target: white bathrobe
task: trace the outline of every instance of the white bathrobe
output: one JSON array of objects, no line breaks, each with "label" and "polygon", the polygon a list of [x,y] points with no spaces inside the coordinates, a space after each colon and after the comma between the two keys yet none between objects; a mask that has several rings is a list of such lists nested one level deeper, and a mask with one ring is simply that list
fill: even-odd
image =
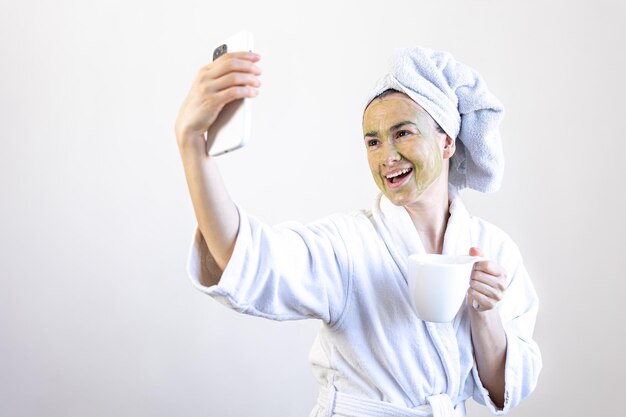
[{"label": "white bathrobe", "polygon": [[229,307],[243,313],[275,320],[318,318],[323,324],[309,355],[313,372],[320,385],[320,396],[310,416],[390,416],[465,415],[464,401],[471,396],[497,414],[504,414],[534,390],[541,367],[540,352],[532,337],[538,305],[537,296],[523,264],[518,248],[506,234],[495,226],[469,214],[458,196],[454,196],[450,208],[450,216],[444,238],[443,254],[468,254],[470,246],[479,247],[491,259],[502,265],[508,273],[508,287],[497,307],[503,321],[507,339],[504,409],[497,409],[480,381],[473,355],[469,318],[464,304],[452,323],[439,324],[420,321],[412,310],[406,279],[408,254],[425,252],[419,236],[406,210],[393,204],[380,194],[370,209],[342,215],[334,215],[308,225],[292,222],[270,227],[258,221],[239,208],[240,220],[239,231],[232,256],[217,285],[208,287],[201,284],[215,265],[197,228],[189,255],[188,271],[196,287]]}]

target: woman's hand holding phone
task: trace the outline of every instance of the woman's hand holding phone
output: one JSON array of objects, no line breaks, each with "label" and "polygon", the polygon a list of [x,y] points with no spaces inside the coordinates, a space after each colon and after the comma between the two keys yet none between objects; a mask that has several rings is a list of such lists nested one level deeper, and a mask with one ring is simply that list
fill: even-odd
[{"label": "woman's hand holding phone", "polygon": [[[189,91],[180,108],[175,125],[177,141],[198,225],[207,247],[216,265],[223,271],[230,258],[238,232],[239,220],[239,213],[227,190],[219,172],[215,158],[207,157],[207,148],[210,144],[205,141],[205,133],[213,126],[216,131],[224,117],[219,117],[227,105],[237,100],[256,97],[260,86],[258,76],[262,73],[256,64],[260,59],[259,55],[249,52],[233,52],[226,53],[200,69]],[[218,283],[221,274],[217,273],[206,277],[205,285],[212,285]]]},{"label": "woman's hand holding phone", "polygon": [[200,69],[179,111],[176,123],[176,136],[179,147],[184,148],[194,147],[205,152],[205,142],[204,135],[215,122],[223,108],[229,103],[239,99],[256,97],[259,92],[260,82],[258,78],[262,71],[256,64],[260,59],[260,55],[250,52],[232,52],[223,55]]}]

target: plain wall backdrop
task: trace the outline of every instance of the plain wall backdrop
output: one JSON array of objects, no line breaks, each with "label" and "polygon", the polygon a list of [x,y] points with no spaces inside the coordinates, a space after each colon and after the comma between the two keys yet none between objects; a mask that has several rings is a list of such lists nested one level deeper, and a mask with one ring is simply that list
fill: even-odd
[{"label": "plain wall backdrop", "polygon": [[[185,268],[195,220],[174,135],[176,113],[198,69],[210,61],[213,44],[242,28],[254,32],[263,70],[261,94],[254,103],[254,133],[251,145],[218,161],[232,196],[251,213],[271,224],[287,220],[310,221],[331,213],[369,207],[377,191],[367,166],[360,123],[365,95],[385,70],[396,47],[419,45],[445,50],[479,71],[508,111],[501,128],[507,162],[503,188],[496,194],[463,193],[469,210],[506,230],[519,246],[542,302],[535,333],[545,364],[536,392],[509,415],[513,416],[618,415],[625,386],[624,296],[624,175],[618,165],[623,155],[625,5],[620,1],[314,1],[112,1],[28,0],[2,4],[0,14],[0,417],[307,416],[318,392],[307,362],[308,351],[320,323],[313,321],[277,323],[233,313],[191,287]],[[470,415],[488,416],[484,408],[468,404]]]}]

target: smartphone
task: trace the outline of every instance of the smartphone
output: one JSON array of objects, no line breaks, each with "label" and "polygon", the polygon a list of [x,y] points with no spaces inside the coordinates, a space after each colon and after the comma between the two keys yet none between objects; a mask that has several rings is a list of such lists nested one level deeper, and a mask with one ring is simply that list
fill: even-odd
[{"label": "smartphone", "polygon": [[[249,142],[251,133],[251,99],[245,98],[231,102],[224,107],[216,120],[206,133],[207,153],[212,156],[220,155],[240,148]],[[213,54],[213,61],[217,60],[224,54],[228,52],[253,51],[253,35],[249,32],[244,31],[236,33],[214,47]]]}]

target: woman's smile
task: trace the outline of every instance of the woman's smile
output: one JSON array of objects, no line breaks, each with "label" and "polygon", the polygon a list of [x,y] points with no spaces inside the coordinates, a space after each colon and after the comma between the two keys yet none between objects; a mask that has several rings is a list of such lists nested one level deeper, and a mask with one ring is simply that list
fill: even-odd
[{"label": "woman's smile", "polygon": [[401,169],[396,169],[389,172],[384,175],[386,182],[388,188],[393,189],[397,189],[408,183],[413,172],[413,168],[408,167]]}]

